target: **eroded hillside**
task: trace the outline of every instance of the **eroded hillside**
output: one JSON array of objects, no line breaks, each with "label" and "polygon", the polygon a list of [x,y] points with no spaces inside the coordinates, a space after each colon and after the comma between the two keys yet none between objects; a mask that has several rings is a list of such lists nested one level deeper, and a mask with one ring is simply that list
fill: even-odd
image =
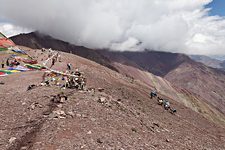
[{"label": "eroded hillside", "polygon": [[[68,96],[68,100],[59,105],[51,102],[52,95],[55,95],[61,92],[60,88],[53,86],[47,87],[43,86],[27,91],[27,87],[32,84],[39,84],[42,80],[43,71],[32,71],[20,73],[15,73],[2,78],[0,80],[6,84],[0,86],[0,100],[1,108],[0,112],[1,118],[0,127],[0,149],[74,149],[225,149],[225,136],[224,129],[217,125],[209,121],[199,114],[170,98],[171,106],[177,109],[177,113],[173,115],[166,111],[162,106],[158,105],[156,99],[150,99],[149,95],[150,87],[144,82],[125,76],[91,61],[71,54],[61,53],[62,62],[56,62],[52,69],[61,70],[66,70],[66,63],[71,63],[74,68],[79,68],[85,75],[87,79],[87,90],[83,91],[79,91],[75,89],[66,89],[62,91]],[[27,49],[29,54],[33,55],[41,62],[47,55],[38,50]]]}]

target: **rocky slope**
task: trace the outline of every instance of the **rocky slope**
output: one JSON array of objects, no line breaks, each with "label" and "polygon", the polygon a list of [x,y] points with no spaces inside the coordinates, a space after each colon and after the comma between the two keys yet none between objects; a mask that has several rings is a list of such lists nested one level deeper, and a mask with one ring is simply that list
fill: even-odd
[{"label": "rocky slope", "polygon": [[[170,83],[173,83],[172,79],[171,82],[161,77],[157,76],[156,76],[146,71],[141,70],[136,68],[136,67],[127,66],[119,63],[114,63],[114,65],[117,69],[121,73],[127,76],[128,77],[132,77],[132,79],[137,79],[141,81],[146,84],[146,85],[156,89],[161,92],[160,93],[169,97],[175,100],[176,101],[181,103],[195,111],[201,114],[212,121],[219,124],[225,125],[225,120],[224,113],[220,111],[221,107],[222,109],[223,103],[220,103],[221,106],[218,105],[214,106],[210,103],[214,103],[213,101],[209,102],[205,100],[205,99],[201,97],[205,95],[204,94],[203,92],[202,95],[198,95],[195,91],[187,90],[191,87],[180,86],[178,81],[173,84]],[[176,81],[176,76],[172,75],[170,76],[175,78],[173,79]],[[167,76],[165,76],[169,78],[171,77]]]},{"label": "rocky slope", "polygon": [[[225,129],[209,121],[204,117],[165,95],[160,95],[169,98],[172,106],[178,110],[176,115],[171,114],[158,105],[155,99],[150,100],[149,95],[150,88],[143,82],[123,75],[89,60],[70,54],[62,53],[62,62],[57,62],[53,68],[59,70],[66,70],[66,62],[71,62],[73,66],[80,69],[88,79],[87,90],[83,91],[72,90],[68,89],[63,91],[68,97],[68,100],[60,105],[57,105],[51,102],[51,97],[62,91],[56,87],[38,87],[30,91],[26,91],[28,85],[41,83],[43,71],[33,71],[21,73],[16,73],[2,78],[0,78],[5,84],[0,86],[0,103],[1,107],[0,112],[1,117],[0,126],[0,149],[16,150],[19,149],[60,149],[64,150],[85,149],[183,149],[225,149]],[[27,49],[30,55],[38,56],[39,62],[48,56],[44,54],[39,50],[33,50]],[[98,88],[105,89],[99,92]]]},{"label": "rocky slope", "polygon": [[203,65],[196,63],[188,64],[190,63],[184,63],[166,75],[166,79],[171,82],[175,85],[179,87],[182,87],[189,90],[190,91],[200,97],[205,101],[211,105],[213,105],[216,109],[224,114],[225,114],[225,72],[210,68],[207,67]]},{"label": "rocky slope", "polygon": [[167,95],[176,100],[183,103],[186,106],[202,114],[206,117],[215,122],[218,122],[224,124],[225,120],[224,113],[224,98],[225,94],[224,81],[225,77],[224,73],[218,70],[209,68],[202,64],[193,61],[187,56],[183,54],[150,51],[138,52],[112,52],[104,50],[91,50],[84,47],[76,46],[70,44],[53,38],[51,37],[42,35],[36,32],[33,33],[20,35],[12,38],[14,42],[20,45],[23,45],[34,48],[39,48],[46,47],[73,53],[80,56],[94,61],[98,63],[123,74],[133,79],[137,79],[143,82],[150,87],[156,87],[162,94]]}]

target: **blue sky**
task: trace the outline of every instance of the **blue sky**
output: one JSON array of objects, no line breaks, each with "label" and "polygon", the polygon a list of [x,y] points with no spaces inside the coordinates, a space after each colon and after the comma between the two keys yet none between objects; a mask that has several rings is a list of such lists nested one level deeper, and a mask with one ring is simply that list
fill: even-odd
[{"label": "blue sky", "polygon": [[210,15],[217,15],[225,17],[225,0],[213,0],[213,2],[206,6],[209,8],[213,8],[212,9],[210,13]]}]

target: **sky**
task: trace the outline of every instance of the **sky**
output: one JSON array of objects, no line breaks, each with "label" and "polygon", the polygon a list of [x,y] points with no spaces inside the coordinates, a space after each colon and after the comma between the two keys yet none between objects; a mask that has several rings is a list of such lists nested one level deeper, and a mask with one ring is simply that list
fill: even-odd
[{"label": "sky", "polygon": [[153,50],[175,52],[190,54],[215,55],[225,55],[225,17],[223,8],[225,4],[224,0],[151,0],[69,0],[65,1],[59,0],[0,0],[0,3],[5,5],[0,5],[0,31],[9,36],[21,33],[25,33],[36,30],[62,40],[69,42],[73,44],[80,45],[95,49],[107,49],[121,51],[129,50],[130,51]]},{"label": "sky", "polygon": [[214,0],[214,1],[206,6],[206,7],[211,8],[212,8],[210,12],[210,15],[215,15],[224,16],[225,18],[225,0]]}]

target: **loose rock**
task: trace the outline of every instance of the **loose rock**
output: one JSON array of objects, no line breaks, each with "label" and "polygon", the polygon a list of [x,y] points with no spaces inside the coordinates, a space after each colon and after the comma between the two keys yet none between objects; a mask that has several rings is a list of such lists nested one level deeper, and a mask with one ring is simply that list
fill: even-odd
[{"label": "loose rock", "polygon": [[17,139],[15,137],[11,137],[9,140],[9,143],[11,144]]},{"label": "loose rock", "polygon": [[97,140],[97,143],[102,144],[103,142],[99,137]]},{"label": "loose rock", "polygon": [[23,147],[21,147],[20,150],[27,150],[29,148],[25,146]]},{"label": "loose rock", "polygon": [[99,93],[100,92],[103,92],[105,90],[102,88],[98,88]]},{"label": "loose rock", "polygon": [[66,117],[66,113],[64,111],[60,110],[55,110],[57,111],[53,111],[53,114],[54,118],[58,118],[63,119]]},{"label": "loose rock", "polygon": [[137,129],[136,128],[132,128],[131,130],[136,133],[137,131]]},{"label": "loose rock", "polygon": [[104,97],[100,97],[98,100],[99,103],[105,103],[106,102],[106,98]]},{"label": "loose rock", "polygon": [[153,125],[159,127],[159,124],[154,122]]},{"label": "loose rock", "polygon": [[68,115],[72,117],[76,116],[75,115],[72,111],[70,111],[66,113],[68,114]]},{"label": "loose rock", "polygon": [[58,108],[62,108],[64,106],[62,104],[58,104],[57,106]]}]

